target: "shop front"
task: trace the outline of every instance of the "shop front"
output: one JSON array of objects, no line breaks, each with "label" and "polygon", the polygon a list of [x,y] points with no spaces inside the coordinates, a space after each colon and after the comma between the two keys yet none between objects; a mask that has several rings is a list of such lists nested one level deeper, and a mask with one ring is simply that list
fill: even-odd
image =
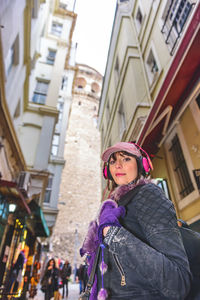
[{"label": "shop front", "polygon": [[34,298],[37,293],[37,286],[40,280],[41,265],[42,247],[42,239],[47,238],[50,234],[49,230],[44,217],[41,207],[37,204],[35,200],[31,200],[28,205],[31,211],[31,215],[27,219],[27,225],[28,231],[26,243],[29,248],[29,253],[27,261],[26,266],[24,277],[24,281],[23,290],[20,299],[26,300],[29,297]]},{"label": "shop front", "polygon": [[29,208],[23,195],[22,195],[15,182],[0,180],[0,298],[7,298],[8,295],[18,296],[22,288],[24,271],[29,251],[29,247],[26,245],[27,233],[26,219],[31,212]]}]

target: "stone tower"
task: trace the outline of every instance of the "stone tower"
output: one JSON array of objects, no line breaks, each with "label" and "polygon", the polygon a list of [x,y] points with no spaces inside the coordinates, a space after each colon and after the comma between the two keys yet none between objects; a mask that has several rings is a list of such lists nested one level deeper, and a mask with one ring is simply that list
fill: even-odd
[{"label": "stone tower", "polygon": [[99,100],[102,83],[102,76],[94,69],[86,65],[77,64],[77,72],[74,85],[74,90],[68,129],[66,135],[64,157],[66,162],[63,170],[60,188],[60,194],[58,207],[59,211],[54,231],[51,239],[52,245],[52,255],[64,260],[68,258],[73,267],[81,262],[79,253],[79,249],[83,241],[88,228],[89,222],[95,218],[101,201],[101,179],[100,156],[100,134],[97,128],[97,116],[99,104]]}]

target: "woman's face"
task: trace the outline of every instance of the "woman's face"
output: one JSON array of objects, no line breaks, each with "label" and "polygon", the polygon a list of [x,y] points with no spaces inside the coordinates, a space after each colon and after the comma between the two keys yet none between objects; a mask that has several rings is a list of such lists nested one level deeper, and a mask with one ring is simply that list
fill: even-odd
[{"label": "woman's face", "polygon": [[49,265],[53,267],[54,265],[54,261],[52,260],[50,260]]},{"label": "woman's face", "polygon": [[137,162],[135,158],[136,157],[129,156],[121,152],[117,152],[115,155],[115,159],[111,157],[109,163],[109,169],[112,176],[112,177],[117,185],[125,185],[131,182],[137,178],[138,172]]}]

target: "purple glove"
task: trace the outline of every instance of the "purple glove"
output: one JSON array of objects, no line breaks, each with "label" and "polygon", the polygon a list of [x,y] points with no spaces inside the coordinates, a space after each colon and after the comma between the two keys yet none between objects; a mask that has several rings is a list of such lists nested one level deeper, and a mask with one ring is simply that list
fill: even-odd
[{"label": "purple glove", "polygon": [[108,200],[106,201],[105,201],[101,209],[99,219],[98,236],[101,242],[102,242],[103,238],[103,228],[107,227],[108,226],[116,226],[121,227],[121,226],[118,219],[120,217],[124,217],[125,215],[125,208],[122,206],[118,206],[116,202],[112,200]]}]

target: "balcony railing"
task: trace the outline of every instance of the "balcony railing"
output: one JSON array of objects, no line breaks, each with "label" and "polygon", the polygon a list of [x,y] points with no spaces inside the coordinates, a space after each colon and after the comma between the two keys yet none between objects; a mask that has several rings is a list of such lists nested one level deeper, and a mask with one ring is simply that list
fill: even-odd
[{"label": "balcony railing", "polygon": [[164,20],[163,26],[161,30],[162,33],[165,34],[165,40],[166,44],[170,44],[171,46],[170,55],[173,55],[177,42],[180,37],[184,27],[187,21],[193,6],[196,4],[186,0],[171,0],[166,16]]}]

